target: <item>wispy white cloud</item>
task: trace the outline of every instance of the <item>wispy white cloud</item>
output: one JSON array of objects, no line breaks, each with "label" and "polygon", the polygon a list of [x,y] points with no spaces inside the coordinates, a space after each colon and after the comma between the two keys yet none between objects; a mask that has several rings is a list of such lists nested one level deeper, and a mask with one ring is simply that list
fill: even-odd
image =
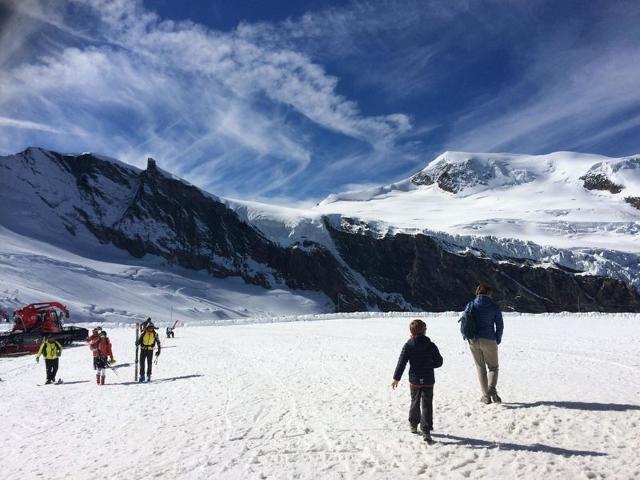
[{"label": "wispy white cloud", "polygon": [[6,127],[40,131],[58,134],[66,134],[63,130],[58,129],[51,126],[36,122],[27,121],[15,119],[4,117],[0,117],[0,127]]},{"label": "wispy white cloud", "polygon": [[[191,22],[164,21],[134,1],[70,0],[58,3],[49,26],[91,41],[83,45],[66,46],[58,51],[30,54],[29,59],[0,73],[1,98],[0,113],[10,118],[20,111],[32,125],[55,124],[60,131],[68,131],[78,124],[91,134],[91,144],[81,147],[102,151],[140,166],[145,155],[154,155],[169,168],[204,186],[216,188],[235,174],[235,181],[255,182],[257,188],[248,187],[259,195],[278,188],[306,169],[312,160],[310,135],[300,125],[305,123],[372,145],[392,144],[412,127],[409,118],[401,113],[371,116],[362,114],[357,104],[338,92],[338,80],[304,54],[284,47],[266,46],[253,42],[237,32],[217,32]],[[40,2],[32,1],[27,6],[11,1],[16,18],[40,23],[48,21]],[[21,140],[17,136],[0,135],[0,148],[7,150]],[[82,13],[83,23],[66,16],[69,5]],[[259,176],[240,172],[235,164],[245,162],[245,169],[258,169]],[[57,145],[77,145],[73,142],[52,142]]]},{"label": "wispy white cloud", "polygon": [[[602,140],[607,136],[602,127],[615,116],[635,108],[640,110],[640,91],[637,87],[640,70],[640,52],[636,49],[615,49],[575,51],[562,55],[549,53],[540,56],[530,67],[530,75],[489,102],[475,107],[466,117],[462,119],[452,133],[450,144],[472,151],[500,151],[513,150],[538,152],[566,144],[565,149],[575,148],[588,144],[590,135],[597,134]],[[606,130],[612,135],[621,131],[608,126]]]},{"label": "wispy white cloud", "polygon": [[[10,14],[0,33],[0,150],[8,153],[27,143],[71,151],[94,150],[143,166],[145,156],[155,156],[164,167],[215,193],[243,197],[265,198],[272,195],[310,197],[348,183],[389,183],[422,167],[439,149],[536,151],[588,147],[635,128],[640,99],[635,79],[640,76],[640,61],[634,29],[638,11],[606,6],[606,15],[596,22],[601,30],[585,41],[582,23],[570,22],[553,35],[521,32],[524,25],[535,24],[541,3],[468,0],[456,2],[400,0],[356,1],[272,23],[244,23],[229,31],[217,31],[189,21],[176,22],[160,18],[137,0],[0,0]],[[502,84],[490,85],[491,97],[471,94],[456,70],[486,38],[501,46],[514,41],[518,49],[510,52],[519,71]],[[408,107],[419,94],[418,119],[386,104]],[[353,93],[364,85],[371,102],[358,103]],[[465,93],[470,98],[447,110],[446,105]],[[526,34],[537,36],[527,44]]]}]

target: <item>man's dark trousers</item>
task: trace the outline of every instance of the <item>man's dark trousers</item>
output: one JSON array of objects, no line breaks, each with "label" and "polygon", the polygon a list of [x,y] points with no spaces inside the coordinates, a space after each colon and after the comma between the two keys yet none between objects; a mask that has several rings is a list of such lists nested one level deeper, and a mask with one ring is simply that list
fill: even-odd
[{"label": "man's dark trousers", "polygon": [[152,368],[153,350],[149,349],[144,349],[144,347],[141,351],[140,362],[140,377],[145,377],[145,359],[147,366],[147,377],[150,377],[152,373]]},{"label": "man's dark trousers", "polygon": [[45,359],[46,371],[46,376],[48,381],[54,382],[57,373],[58,367],[58,360],[57,358],[55,359]]},{"label": "man's dark trousers", "polygon": [[432,404],[433,396],[433,387],[415,387],[411,386],[411,403],[409,415],[409,423],[416,426],[419,424],[423,433],[429,433],[433,428],[433,408]]}]

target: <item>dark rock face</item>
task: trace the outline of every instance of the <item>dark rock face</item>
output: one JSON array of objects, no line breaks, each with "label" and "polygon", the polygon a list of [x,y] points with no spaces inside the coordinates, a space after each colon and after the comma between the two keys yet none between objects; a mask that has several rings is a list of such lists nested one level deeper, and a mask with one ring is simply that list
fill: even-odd
[{"label": "dark rock face", "polygon": [[590,173],[579,178],[584,181],[583,187],[589,190],[595,190],[608,191],[614,194],[620,193],[624,187],[613,182],[605,175],[601,173]]},{"label": "dark rock face", "polygon": [[639,210],[640,210],[640,197],[625,197],[625,202],[629,204],[635,208]]},{"label": "dark rock face", "polygon": [[411,178],[411,182],[415,185],[419,186],[423,185],[426,186],[434,184],[434,180],[428,173],[424,172],[419,172]]},{"label": "dark rock face", "polygon": [[461,310],[472,297],[478,283],[483,282],[493,286],[496,292],[496,299],[503,309],[528,312],[589,311],[640,311],[640,297],[637,291],[619,281],[603,277],[577,275],[564,269],[538,267],[527,262],[499,264],[485,258],[479,258],[471,254],[459,255],[445,251],[429,236],[399,234],[378,239],[365,231],[354,234],[327,225],[342,257],[349,266],[362,274],[374,288],[380,291],[398,293],[417,310],[438,311]]},{"label": "dark rock face", "polygon": [[[66,174],[59,176],[68,182],[69,175],[76,191],[71,200],[51,192],[41,195],[37,186],[31,186],[49,208],[52,216],[59,216],[69,234],[69,245],[83,226],[102,243],[111,244],[138,258],[151,254],[186,268],[207,271],[215,277],[239,276],[247,282],[269,288],[282,284],[290,288],[320,291],[333,301],[336,311],[344,312],[377,309],[384,311],[423,310],[435,311],[462,310],[479,281],[493,285],[502,308],[526,312],[579,311],[640,311],[640,299],[636,290],[616,280],[600,277],[579,275],[567,269],[538,267],[535,262],[513,259],[499,263],[472,255],[458,255],[447,251],[430,236],[401,234],[379,238],[371,233],[367,224],[343,219],[339,227],[325,219],[325,225],[340,255],[336,255],[326,246],[308,241],[285,248],[273,242],[253,226],[247,223],[217,198],[163,172],[152,160],[144,171],[88,155],[70,156],[45,151],[45,160],[26,151],[22,168],[35,168],[34,162],[50,161]],[[67,202],[63,211],[58,207],[63,201]]]}]

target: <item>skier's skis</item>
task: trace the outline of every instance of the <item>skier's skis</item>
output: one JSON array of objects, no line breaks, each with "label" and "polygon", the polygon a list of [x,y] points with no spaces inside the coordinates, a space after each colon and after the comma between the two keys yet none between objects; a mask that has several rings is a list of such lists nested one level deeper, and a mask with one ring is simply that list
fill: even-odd
[{"label": "skier's skis", "polygon": [[139,330],[140,326],[139,327],[139,322],[136,322],[135,335],[136,333],[136,340],[135,361],[135,368],[134,381],[138,381],[138,362],[139,362],[138,358],[139,354],[138,335]]}]

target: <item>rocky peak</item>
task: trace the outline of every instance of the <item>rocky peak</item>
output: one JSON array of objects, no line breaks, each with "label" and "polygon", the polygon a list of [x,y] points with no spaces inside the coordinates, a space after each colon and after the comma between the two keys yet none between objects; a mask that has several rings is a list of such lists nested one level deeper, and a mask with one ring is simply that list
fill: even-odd
[{"label": "rocky peak", "polygon": [[455,194],[468,190],[482,188],[493,187],[506,184],[512,185],[530,182],[535,179],[535,175],[527,170],[519,168],[514,168],[504,159],[498,156],[476,156],[459,152],[446,152],[428,165],[425,169],[410,178],[412,184],[419,186],[437,184],[440,189]]}]

